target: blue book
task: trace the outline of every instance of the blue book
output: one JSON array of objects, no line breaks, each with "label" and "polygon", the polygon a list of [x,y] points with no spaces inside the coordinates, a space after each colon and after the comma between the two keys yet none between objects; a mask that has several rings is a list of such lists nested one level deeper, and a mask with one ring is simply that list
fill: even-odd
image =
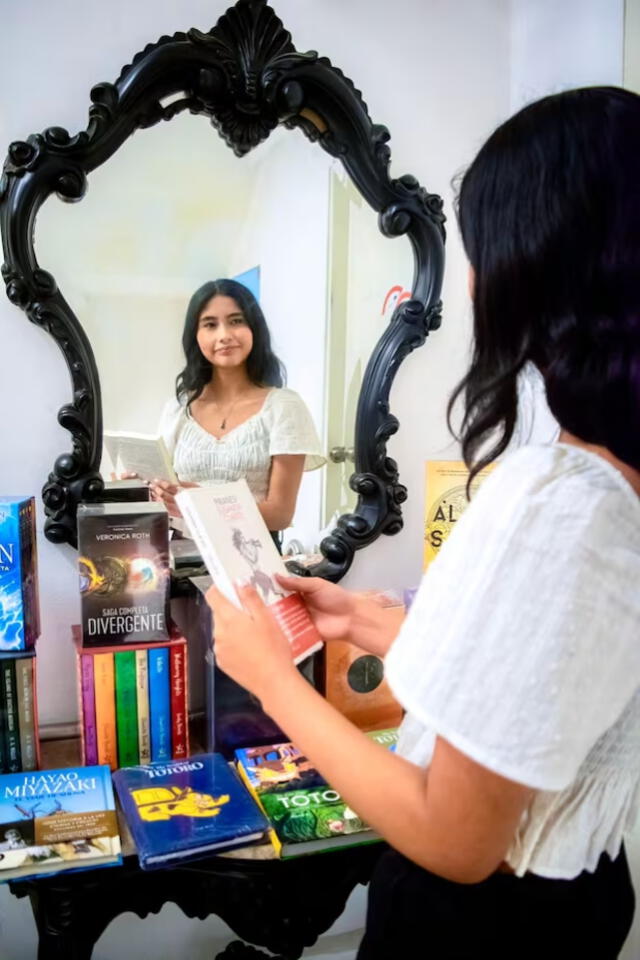
[{"label": "blue book", "polygon": [[121,850],[110,771],[107,765],[8,774],[0,776],[0,882],[74,870],[121,864]]},{"label": "blue book", "polygon": [[150,715],[151,761],[165,761],[171,759],[171,717],[169,663],[169,653],[168,648],[154,648],[148,650],[148,671]]},{"label": "blue book", "polygon": [[200,754],[186,760],[167,763],[154,763],[116,770],[113,777],[117,792],[138,853],[142,869],[158,868],[179,861],[207,856],[220,850],[249,845],[265,837],[269,827],[268,821],[226,760],[219,754]]},{"label": "blue book", "polygon": [[37,569],[37,554],[35,520],[35,501],[33,497],[1,497],[0,502],[0,651],[17,651],[32,648],[40,632]]}]

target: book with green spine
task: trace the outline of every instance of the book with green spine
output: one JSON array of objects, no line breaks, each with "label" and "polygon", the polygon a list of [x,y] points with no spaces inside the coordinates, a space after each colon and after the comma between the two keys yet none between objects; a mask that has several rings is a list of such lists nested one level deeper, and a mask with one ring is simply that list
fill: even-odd
[{"label": "book with green spine", "polygon": [[136,660],[136,650],[125,650],[114,654],[115,678],[116,721],[118,750],[118,762],[120,767],[135,765],[139,762],[137,699]]}]

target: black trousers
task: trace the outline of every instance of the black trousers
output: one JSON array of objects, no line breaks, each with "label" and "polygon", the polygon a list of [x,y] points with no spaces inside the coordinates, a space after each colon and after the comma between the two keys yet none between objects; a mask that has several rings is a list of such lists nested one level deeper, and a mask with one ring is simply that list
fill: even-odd
[{"label": "black trousers", "polygon": [[614,862],[604,853],[594,874],[585,871],[573,880],[552,880],[529,874],[521,878],[505,873],[497,873],[481,883],[466,885],[445,880],[424,870],[393,850],[383,853],[370,884],[365,934],[356,960],[502,960],[616,960],[629,932],[634,914],[635,900],[624,848]]}]

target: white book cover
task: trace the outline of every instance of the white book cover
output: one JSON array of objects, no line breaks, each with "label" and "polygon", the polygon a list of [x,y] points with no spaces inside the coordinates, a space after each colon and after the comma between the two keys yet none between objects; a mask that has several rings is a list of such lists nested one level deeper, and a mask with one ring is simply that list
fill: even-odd
[{"label": "white book cover", "polygon": [[155,479],[164,480],[174,484],[179,483],[173,467],[172,460],[162,436],[120,431],[104,431],[103,442],[106,451],[116,473],[120,474],[124,472],[136,474],[143,480],[150,481]]},{"label": "white book cover", "polygon": [[322,641],[300,596],[283,589],[275,579],[275,573],[288,574],[283,560],[278,552],[246,481],[242,479],[230,483],[185,489],[177,494],[176,501],[216,586],[231,602],[241,606],[234,584],[241,580],[251,583],[268,607],[290,642],[295,662],[300,662],[322,646]]}]

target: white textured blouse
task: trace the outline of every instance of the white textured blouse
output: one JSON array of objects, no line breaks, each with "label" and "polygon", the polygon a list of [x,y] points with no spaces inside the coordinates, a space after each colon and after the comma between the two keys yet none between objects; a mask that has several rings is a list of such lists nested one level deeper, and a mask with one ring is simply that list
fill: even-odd
[{"label": "white textured blouse", "polygon": [[488,770],[536,789],[506,858],[518,876],[528,871],[550,878],[572,878],[585,869],[593,872],[603,851],[614,858],[639,809],[640,788],[640,499],[619,471],[599,456],[567,444],[526,446],[503,461],[487,478],[426,573],[401,632],[385,658],[388,682],[406,711],[397,752],[418,765],[429,766],[437,734]]},{"label": "white textured blouse", "polygon": [[218,439],[201,426],[190,415],[187,407],[176,400],[169,401],[163,410],[159,430],[173,458],[174,469],[180,480],[203,485],[228,482],[244,478],[257,501],[263,500],[268,492],[272,456],[283,454],[305,454],[305,470],[312,470],[324,465],[319,438],[309,411],[299,394],[287,388],[272,388],[268,393],[259,411]]}]

